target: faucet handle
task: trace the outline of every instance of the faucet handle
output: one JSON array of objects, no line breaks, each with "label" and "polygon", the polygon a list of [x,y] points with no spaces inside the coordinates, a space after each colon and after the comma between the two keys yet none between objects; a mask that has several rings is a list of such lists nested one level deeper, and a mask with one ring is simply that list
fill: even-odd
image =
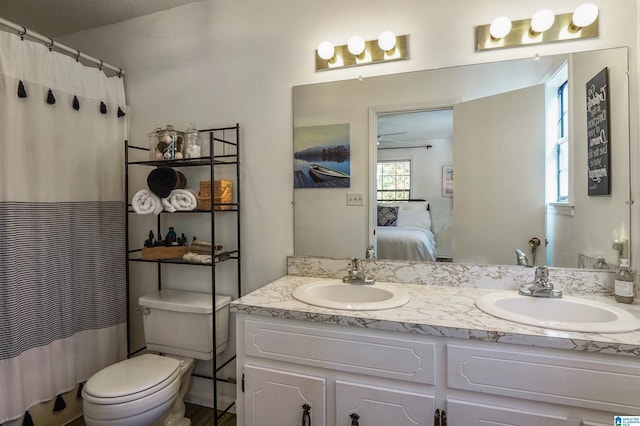
[{"label": "faucet handle", "polygon": [[358,258],[352,258],[352,269],[356,271],[359,271],[361,268],[361,260]]},{"label": "faucet handle", "polygon": [[549,271],[548,273],[548,268],[545,264],[545,266],[540,266],[536,268],[535,273],[535,277],[534,281],[537,282],[546,282],[548,281],[548,277]]}]

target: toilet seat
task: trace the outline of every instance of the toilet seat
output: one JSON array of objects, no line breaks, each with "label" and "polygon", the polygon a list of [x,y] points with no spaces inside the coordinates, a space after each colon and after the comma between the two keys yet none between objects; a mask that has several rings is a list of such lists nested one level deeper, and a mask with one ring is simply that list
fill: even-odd
[{"label": "toilet seat", "polygon": [[140,399],[158,392],[180,379],[182,361],[174,358],[150,354],[145,354],[140,356],[121,361],[105,368],[97,373],[88,380],[83,388],[83,399],[88,402],[99,405],[107,405],[120,404]]}]

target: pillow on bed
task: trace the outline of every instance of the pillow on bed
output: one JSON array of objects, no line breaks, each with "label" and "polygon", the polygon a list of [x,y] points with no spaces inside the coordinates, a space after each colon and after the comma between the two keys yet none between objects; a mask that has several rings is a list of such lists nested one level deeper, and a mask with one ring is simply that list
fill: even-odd
[{"label": "pillow on bed", "polygon": [[431,225],[431,220],[429,211],[414,211],[400,210],[398,213],[397,222],[396,226],[400,227],[405,226],[413,226],[420,227],[426,229],[430,229]]},{"label": "pillow on bed", "polygon": [[429,205],[428,201],[410,201],[402,203],[401,210],[406,211],[419,211],[423,212],[428,210]]},{"label": "pillow on bed", "polygon": [[377,206],[377,226],[396,226],[397,219],[398,217],[399,207],[395,206]]}]

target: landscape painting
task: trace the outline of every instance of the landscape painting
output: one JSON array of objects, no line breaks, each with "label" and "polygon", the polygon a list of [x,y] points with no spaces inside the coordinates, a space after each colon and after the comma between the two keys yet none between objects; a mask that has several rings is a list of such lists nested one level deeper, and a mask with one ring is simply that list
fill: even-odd
[{"label": "landscape painting", "polygon": [[339,124],[303,127],[294,128],[294,188],[346,188],[350,187],[350,124]]}]

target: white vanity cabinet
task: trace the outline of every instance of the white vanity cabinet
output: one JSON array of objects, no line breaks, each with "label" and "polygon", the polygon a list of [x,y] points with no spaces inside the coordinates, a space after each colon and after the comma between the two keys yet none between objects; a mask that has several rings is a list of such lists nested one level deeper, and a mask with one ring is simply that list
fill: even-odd
[{"label": "white vanity cabinet", "polygon": [[238,377],[242,377],[237,404],[239,425],[270,425],[303,424],[304,405],[308,404],[313,426],[433,425],[435,409],[446,412],[447,424],[451,426],[496,425],[541,426],[595,426],[613,424],[613,415],[640,415],[640,361],[637,357],[613,355],[412,334],[262,316],[237,312]]},{"label": "white vanity cabinet", "polygon": [[[239,385],[242,396],[238,399],[238,424],[255,426],[301,424],[317,426],[326,425],[378,424],[383,425],[433,425],[436,346],[434,342],[425,342],[394,333],[374,333],[349,327],[330,327],[309,323],[254,316],[239,313],[237,317],[238,376],[243,378]],[[302,423],[305,403],[310,406],[311,423]]]},{"label": "white vanity cabinet", "polygon": [[387,425],[400,426],[433,425],[434,396],[421,394],[417,392],[403,391],[372,385],[366,385],[340,380],[335,381],[335,401],[336,405],[335,426],[349,426],[353,424],[363,425]]},{"label": "white vanity cabinet", "polygon": [[300,424],[303,416],[313,420],[314,425],[325,425],[325,407],[326,379],[319,377],[246,364],[244,368],[244,385],[245,417],[244,424],[249,425],[275,426]]}]

